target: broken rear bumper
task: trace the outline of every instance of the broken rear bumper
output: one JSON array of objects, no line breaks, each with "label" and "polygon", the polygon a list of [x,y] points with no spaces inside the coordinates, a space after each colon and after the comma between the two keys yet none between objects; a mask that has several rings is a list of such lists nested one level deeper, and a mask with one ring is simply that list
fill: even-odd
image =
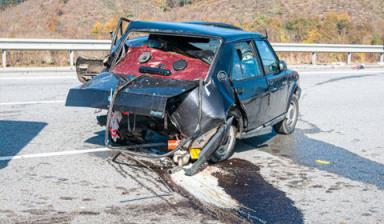
[{"label": "broken rear bumper", "polygon": [[198,82],[192,81],[165,79],[154,78],[149,76],[139,76],[141,77],[130,76],[120,77],[111,73],[103,73],[79,87],[73,88],[69,91],[66,102],[66,106],[87,107],[103,109],[107,109],[112,95],[115,90],[121,83],[130,82],[128,86],[121,90],[115,101],[113,110],[124,111],[136,114],[163,118],[165,113],[168,100],[189,91],[198,86]]},{"label": "broken rear bumper", "polygon": [[105,72],[97,76],[93,79],[78,87],[70,89],[67,97],[66,106],[83,107],[87,107],[103,109],[108,109],[113,94],[117,87],[125,83],[131,82],[121,90],[113,105],[113,110],[160,118],[164,118],[167,112],[171,121],[184,136],[193,137],[197,132],[204,133],[223,124],[226,118],[226,111],[222,97],[213,83],[209,83],[202,85],[198,81],[194,81],[167,79],[155,78],[147,75],[143,76],[119,76],[109,72]]}]

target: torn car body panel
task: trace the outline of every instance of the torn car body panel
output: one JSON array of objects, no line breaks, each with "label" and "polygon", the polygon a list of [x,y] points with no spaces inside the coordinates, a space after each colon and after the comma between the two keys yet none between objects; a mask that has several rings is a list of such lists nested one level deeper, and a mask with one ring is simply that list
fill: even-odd
[{"label": "torn car body panel", "polygon": [[126,111],[132,113],[149,116],[153,116],[163,118],[166,110],[167,100],[174,97],[189,91],[199,85],[197,81],[183,81],[171,79],[162,79],[149,76],[127,76],[123,79],[116,75],[109,73],[103,73],[79,87],[70,89],[67,97],[66,106],[89,107],[103,109],[107,109],[110,102],[110,98],[114,91],[121,83],[130,82],[126,87],[121,90],[113,105],[113,109],[119,111]]},{"label": "torn car body panel", "polygon": [[190,92],[183,100],[180,104],[176,106],[173,112],[170,117],[175,126],[180,127],[180,131],[186,135],[189,136],[197,135],[205,133],[211,129],[217,127],[225,122],[226,117],[226,113],[223,100],[221,95],[214,86],[213,82],[206,85],[201,85],[197,88]]}]

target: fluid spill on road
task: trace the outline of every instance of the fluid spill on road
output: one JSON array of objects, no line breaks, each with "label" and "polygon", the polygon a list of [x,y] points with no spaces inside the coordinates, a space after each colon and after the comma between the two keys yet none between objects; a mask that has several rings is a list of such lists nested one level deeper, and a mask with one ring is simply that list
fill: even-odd
[{"label": "fluid spill on road", "polygon": [[213,174],[219,181],[219,186],[223,188],[227,193],[240,203],[240,208],[237,212],[239,216],[247,220],[252,223],[303,223],[303,216],[300,210],[295,207],[293,201],[287,197],[285,193],[277,189],[272,185],[264,180],[259,171],[260,168],[248,161],[239,159],[231,159],[217,164],[216,166],[225,172],[217,172]]},{"label": "fluid spill on road", "polygon": [[[187,177],[182,174],[184,184],[192,183],[191,178],[198,183],[192,190],[188,188],[184,189],[181,185],[173,181],[176,180],[166,172],[166,169],[161,169],[157,165],[145,162],[145,164],[158,174],[171,189],[188,198],[192,206],[203,214],[214,217],[225,223],[294,223],[303,223],[303,216],[300,210],[295,207],[293,201],[287,197],[285,193],[279,190],[269,183],[265,181],[259,172],[260,168],[248,161],[239,159],[231,159],[207,167],[198,174],[191,177]],[[209,185],[209,175],[216,179],[218,183],[209,190],[213,196],[223,199],[220,193],[221,190],[236,202],[234,207],[218,206],[213,203],[207,203],[200,199],[196,198],[197,191],[204,191],[201,185]],[[200,174],[204,178],[196,178]],[[215,201],[214,197],[211,201]]]},{"label": "fluid spill on road", "polygon": [[[307,136],[307,134],[313,134],[325,132],[332,132],[322,130],[314,124],[301,120],[301,122],[305,123],[310,127],[306,129],[297,129],[292,135],[286,136],[273,133],[248,139],[242,142],[250,146],[242,150],[254,150],[255,147],[263,151],[290,159],[299,164],[315,168],[340,175],[349,179],[375,185],[379,188],[384,189],[384,165],[358,155],[344,148],[319,140]],[[317,160],[326,161],[330,163],[328,165],[316,163]]]}]

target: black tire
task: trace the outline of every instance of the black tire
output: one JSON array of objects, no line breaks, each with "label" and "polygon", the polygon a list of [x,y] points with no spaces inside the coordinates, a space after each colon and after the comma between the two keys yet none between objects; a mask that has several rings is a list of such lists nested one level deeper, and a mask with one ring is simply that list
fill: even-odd
[{"label": "black tire", "polygon": [[232,156],[234,152],[236,143],[237,128],[234,124],[229,127],[227,139],[225,140],[223,145],[221,146],[213,153],[211,159],[210,157],[210,162],[215,163],[226,160]]},{"label": "black tire", "polygon": [[298,118],[299,112],[299,108],[298,99],[296,95],[293,95],[290,100],[288,109],[287,113],[287,117],[283,120],[275,125],[274,124],[274,129],[277,133],[282,134],[286,134],[284,135],[291,134],[293,131],[294,133],[295,128]]}]

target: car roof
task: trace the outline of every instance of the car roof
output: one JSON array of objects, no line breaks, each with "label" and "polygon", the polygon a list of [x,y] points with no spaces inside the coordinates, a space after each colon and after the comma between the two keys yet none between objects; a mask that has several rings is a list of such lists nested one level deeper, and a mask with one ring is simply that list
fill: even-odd
[{"label": "car roof", "polygon": [[234,41],[244,39],[252,38],[261,39],[265,38],[262,34],[253,32],[244,31],[238,28],[231,25],[221,23],[191,22],[164,22],[142,21],[132,21],[129,25],[129,30],[141,31],[150,32],[164,32],[186,34],[200,36],[206,36],[222,38],[226,42]]}]

